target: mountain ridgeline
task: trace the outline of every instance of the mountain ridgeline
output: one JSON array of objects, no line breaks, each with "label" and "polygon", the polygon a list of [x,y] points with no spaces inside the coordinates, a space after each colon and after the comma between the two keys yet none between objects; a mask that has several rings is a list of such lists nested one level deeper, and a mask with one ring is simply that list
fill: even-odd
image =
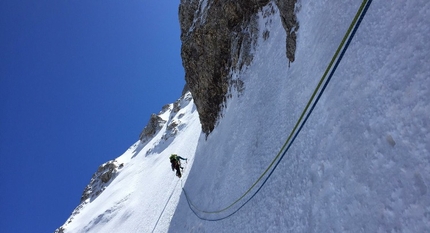
[{"label": "mountain ridgeline", "polygon": [[[179,8],[179,15],[182,45],[181,54],[185,71],[185,79],[195,102],[202,126],[202,131],[207,135],[213,130],[215,126],[230,89],[235,88],[240,92],[243,88],[243,82],[239,79],[233,79],[230,72],[240,70],[245,66],[250,64],[253,59],[252,50],[260,33],[266,38],[270,36],[270,31],[259,31],[256,14],[272,1],[266,0],[221,0],[215,1],[181,0]],[[296,37],[299,27],[296,15],[297,11],[296,0],[276,0],[275,2],[280,11],[281,20],[287,35],[286,42],[286,53],[289,63],[295,61]],[[265,12],[266,16],[274,13],[273,7],[272,10]]]}]

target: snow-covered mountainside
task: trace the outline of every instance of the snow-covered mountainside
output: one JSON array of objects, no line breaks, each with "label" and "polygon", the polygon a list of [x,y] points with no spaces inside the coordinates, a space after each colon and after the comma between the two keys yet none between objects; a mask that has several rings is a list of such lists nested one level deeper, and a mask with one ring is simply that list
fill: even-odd
[{"label": "snow-covered mountainside", "polygon": [[[190,93],[188,92],[176,102],[165,106],[158,115],[165,123],[153,137],[134,143],[124,154],[107,164],[119,164],[113,170],[111,178],[106,185],[102,182],[102,177],[109,169],[103,173],[97,171],[90,183],[102,183],[105,187],[94,192],[98,195],[86,195],[86,191],[91,190],[87,187],[84,192],[82,202],[74,211],[65,224],[55,231],[58,232],[164,232],[168,229],[171,217],[176,207],[181,191],[181,186],[187,179],[189,170],[193,164],[196,146],[201,131],[197,113]],[[174,153],[189,159],[185,164],[183,161],[184,173],[181,181],[170,168],[169,155]]]},{"label": "snow-covered mountainside", "polygon": [[[231,79],[244,84],[239,88],[231,88],[219,118],[212,132],[207,136],[202,132],[197,111],[189,93],[180,99],[179,108],[173,108],[173,104],[158,114],[164,124],[147,140],[137,142],[114,162],[118,165],[106,187],[94,198],[87,198],[75,211],[59,232],[388,232],[430,232],[430,42],[430,2],[425,0],[407,1],[373,1],[343,58],[321,98],[301,131],[275,170],[269,169],[286,141],[307,104],[362,2],[357,0],[331,1],[326,0],[312,1],[297,1],[295,10],[300,27],[297,33],[295,61],[289,64],[286,54],[286,35],[278,8],[274,1],[260,8],[254,17],[257,23],[257,39],[252,45],[252,61],[247,65],[230,71]],[[183,178],[179,180],[170,169],[168,157],[172,152],[189,159]],[[204,20],[205,9],[213,6],[209,0],[201,0],[194,16]]]}]

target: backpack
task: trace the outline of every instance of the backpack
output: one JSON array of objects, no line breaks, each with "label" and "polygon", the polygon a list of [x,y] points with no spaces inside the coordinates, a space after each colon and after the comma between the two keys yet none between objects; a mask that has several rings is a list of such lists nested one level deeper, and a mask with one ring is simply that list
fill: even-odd
[{"label": "backpack", "polygon": [[173,163],[176,161],[177,161],[176,155],[177,156],[176,154],[171,154],[170,158],[170,162]]}]

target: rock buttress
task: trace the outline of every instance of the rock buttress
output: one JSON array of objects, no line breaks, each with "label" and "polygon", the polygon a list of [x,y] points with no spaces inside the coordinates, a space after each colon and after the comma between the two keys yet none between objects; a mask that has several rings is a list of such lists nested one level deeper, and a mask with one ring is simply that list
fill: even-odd
[{"label": "rock buttress", "polygon": [[[186,82],[195,102],[202,126],[202,130],[207,136],[214,128],[229,89],[234,83],[229,75],[232,69],[241,69],[243,65],[249,65],[252,60],[251,44],[255,42],[258,34],[255,15],[260,9],[271,2],[270,0],[209,0],[205,1],[193,0],[181,0],[179,8],[179,16],[182,42],[181,53]],[[276,0],[282,19],[283,25],[287,33],[287,56],[290,62],[294,62],[295,41],[298,24],[295,15],[295,0]],[[242,59],[237,58],[242,55]]]}]

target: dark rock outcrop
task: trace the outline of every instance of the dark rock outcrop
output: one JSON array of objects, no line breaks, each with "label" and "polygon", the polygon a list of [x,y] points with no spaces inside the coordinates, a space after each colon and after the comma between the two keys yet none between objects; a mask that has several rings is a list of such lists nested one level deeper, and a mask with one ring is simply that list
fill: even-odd
[{"label": "dark rock outcrop", "polygon": [[296,13],[296,0],[276,0],[276,3],[280,11],[281,19],[285,30],[287,34],[286,43],[286,55],[289,61],[289,63],[294,62],[295,58],[296,45],[297,33],[299,28],[299,24],[297,20]]},{"label": "dark rock outcrop", "polygon": [[73,221],[75,216],[77,216],[87,203],[91,202],[101,194],[107,187],[116,176],[117,172],[123,167],[123,164],[118,164],[116,160],[112,160],[100,165],[96,173],[94,173],[89,184],[85,188],[81,197],[80,203],[73,211],[71,215],[64,225],[56,229],[53,233],[64,233],[66,226]]},{"label": "dark rock outcrop", "polygon": [[[252,52],[252,47],[258,37],[256,14],[262,7],[270,3],[270,0],[207,0],[205,5],[201,5],[206,1],[192,0],[181,0],[179,8],[179,15],[182,45],[181,54],[185,71],[185,79],[195,102],[202,126],[202,131],[207,135],[213,130],[229,89],[233,87],[243,91],[243,83],[239,80],[231,80],[230,70],[240,70],[245,65],[249,65],[253,59]],[[294,61],[296,31],[298,30],[297,20],[294,13],[295,0],[276,0],[281,13],[282,21],[287,34],[287,56],[290,62]]]},{"label": "dark rock outcrop", "polygon": [[[148,123],[140,134],[139,139],[142,143],[146,142],[147,140],[151,138],[163,127],[166,122],[165,120],[164,120],[159,116],[155,114],[152,114]],[[169,105],[165,105],[167,106],[164,106],[162,111],[164,110],[165,112],[166,108],[169,108]]]},{"label": "dark rock outcrop", "polygon": [[119,166],[115,160],[112,160],[105,163],[100,166],[99,167],[96,173],[94,173],[89,184],[85,188],[81,197],[81,203],[85,201],[90,198],[91,202],[94,199],[103,192],[109,183],[113,179],[115,174],[119,168],[120,167],[122,167],[122,164],[120,165]]}]

